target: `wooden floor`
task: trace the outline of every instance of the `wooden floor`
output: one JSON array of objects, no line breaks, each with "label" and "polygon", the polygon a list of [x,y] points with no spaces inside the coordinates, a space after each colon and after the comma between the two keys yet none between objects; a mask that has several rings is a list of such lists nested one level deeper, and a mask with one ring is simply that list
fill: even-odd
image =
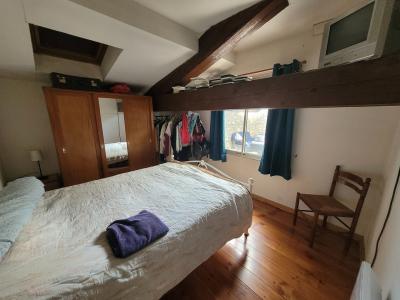
[{"label": "wooden floor", "polygon": [[307,221],[299,219],[295,231],[292,230],[292,215],[288,213],[263,203],[255,201],[254,205],[253,224],[250,230],[250,235],[246,241],[243,236],[231,241],[195,270],[177,286],[163,297],[164,300],[175,299],[318,299],[349,299],[356,277],[360,263],[358,245],[354,242],[347,257],[343,257],[344,238],[339,234],[321,230],[317,235],[313,250],[307,246],[311,227]]}]

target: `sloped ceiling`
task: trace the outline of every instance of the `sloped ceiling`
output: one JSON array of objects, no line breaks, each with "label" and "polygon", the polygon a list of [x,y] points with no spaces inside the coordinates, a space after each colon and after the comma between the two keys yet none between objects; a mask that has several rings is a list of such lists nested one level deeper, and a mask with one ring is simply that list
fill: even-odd
[{"label": "sloped ceiling", "polygon": [[[49,71],[67,72],[72,75],[98,77],[108,81],[125,82],[138,86],[138,91],[143,92],[197,52],[198,37],[211,26],[259,1],[257,0],[114,0],[0,0],[0,76],[30,76],[47,75]],[[250,36],[241,41],[235,51],[242,51],[305,30],[311,30],[313,24],[335,16],[353,4],[368,0],[338,0],[332,1],[310,0],[289,0],[291,5],[276,17]],[[110,46],[100,67],[42,57],[34,57],[29,30],[29,23],[45,27],[102,43]],[[234,62],[234,56],[230,55],[216,64],[207,74],[214,74],[230,68]]]},{"label": "sloped ceiling", "polygon": [[[107,53],[104,60],[97,73],[101,75],[102,79],[109,81],[126,82],[137,86],[144,91],[198,51],[198,36],[210,26],[257,1],[253,0],[236,0],[232,1],[224,0],[215,7],[204,6],[202,10],[197,10],[198,18],[193,17],[194,12],[181,0],[183,8],[188,9],[195,22],[188,25],[180,20],[176,21],[163,14],[163,10],[152,10],[151,2],[127,0],[110,1],[106,0],[2,0],[0,4],[0,38],[2,42],[0,49],[0,75],[6,76],[13,75],[35,76],[39,73],[44,73],[53,68],[60,73],[64,69],[60,67],[67,62],[60,60],[56,62],[52,59],[34,57],[29,31],[29,23],[45,27],[112,46],[111,50]],[[74,63],[76,73],[70,67],[65,69],[80,76],[84,75],[87,68],[84,64]],[[157,1],[164,8],[168,1]],[[95,73],[92,66],[88,76]]]},{"label": "sloped ceiling", "polygon": [[258,0],[181,0],[134,0],[144,6],[169,18],[199,34],[200,35],[213,25],[260,1]]},{"label": "sloped ceiling", "polygon": [[324,0],[289,0],[289,6],[276,17],[271,20],[266,24],[256,31],[239,42],[234,51],[243,51],[273,42],[274,41],[291,37],[299,33],[312,30],[315,24],[323,23],[342,14],[352,8],[362,3],[366,3],[370,0],[336,0],[332,1]]}]

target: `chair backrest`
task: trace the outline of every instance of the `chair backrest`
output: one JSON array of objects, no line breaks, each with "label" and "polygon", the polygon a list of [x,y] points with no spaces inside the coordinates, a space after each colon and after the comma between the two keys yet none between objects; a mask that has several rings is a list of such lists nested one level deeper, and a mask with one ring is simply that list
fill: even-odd
[{"label": "chair backrest", "polygon": [[359,196],[357,205],[355,211],[355,215],[358,217],[362,207],[370,185],[371,178],[366,178],[365,180],[361,177],[357,175],[347,172],[341,170],[339,165],[336,166],[331,186],[329,196],[333,197],[336,186],[338,182],[343,184],[348,187],[354,190]]}]

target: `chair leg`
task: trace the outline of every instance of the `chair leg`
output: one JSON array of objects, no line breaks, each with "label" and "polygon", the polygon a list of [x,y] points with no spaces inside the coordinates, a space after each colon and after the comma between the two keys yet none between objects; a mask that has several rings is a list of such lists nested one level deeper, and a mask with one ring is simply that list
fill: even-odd
[{"label": "chair leg", "polygon": [[349,237],[347,239],[346,244],[344,250],[344,254],[347,255],[350,249],[354,234],[354,232],[350,231],[349,233]]},{"label": "chair leg", "polygon": [[293,222],[293,226],[295,226],[297,221],[298,212],[299,204],[300,197],[300,193],[297,193],[296,200],[294,215]]},{"label": "chair leg", "polygon": [[350,249],[351,245],[351,244],[353,240],[355,229],[354,220],[353,223],[349,231],[349,235],[346,242],[344,250],[344,254],[347,255]]},{"label": "chair leg", "polygon": [[314,223],[311,235],[311,239],[309,245],[312,249],[313,246],[316,233],[318,225],[319,218],[319,214],[318,213],[314,213]]},{"label": "chair leg", "polygon": [[323,221],[323,227],[326,228],[327,226],[327,221],[328,217],[329,216],[325,215]]}]

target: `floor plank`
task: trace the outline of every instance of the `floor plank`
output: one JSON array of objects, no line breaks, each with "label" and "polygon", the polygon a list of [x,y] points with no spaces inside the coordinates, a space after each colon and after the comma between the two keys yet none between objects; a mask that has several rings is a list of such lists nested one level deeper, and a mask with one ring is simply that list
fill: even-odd
[{"label": "floor plank", "polygon": [[347,256],[343,256],[345,241],[343,235],[325,230],[319,229],[313,250],[307,246],[311,228],[307,221],[299,219],[296,228],[292,228],[292,215],[281,210],[259,201],[254,201],[253,223],[248,240],[243,237],[232,240],[195,270],[177,286],[164,296],[162,300],[181,299],[327,299],[348,299],[355,281],[360,262],[358,245],[354,242]]}]

